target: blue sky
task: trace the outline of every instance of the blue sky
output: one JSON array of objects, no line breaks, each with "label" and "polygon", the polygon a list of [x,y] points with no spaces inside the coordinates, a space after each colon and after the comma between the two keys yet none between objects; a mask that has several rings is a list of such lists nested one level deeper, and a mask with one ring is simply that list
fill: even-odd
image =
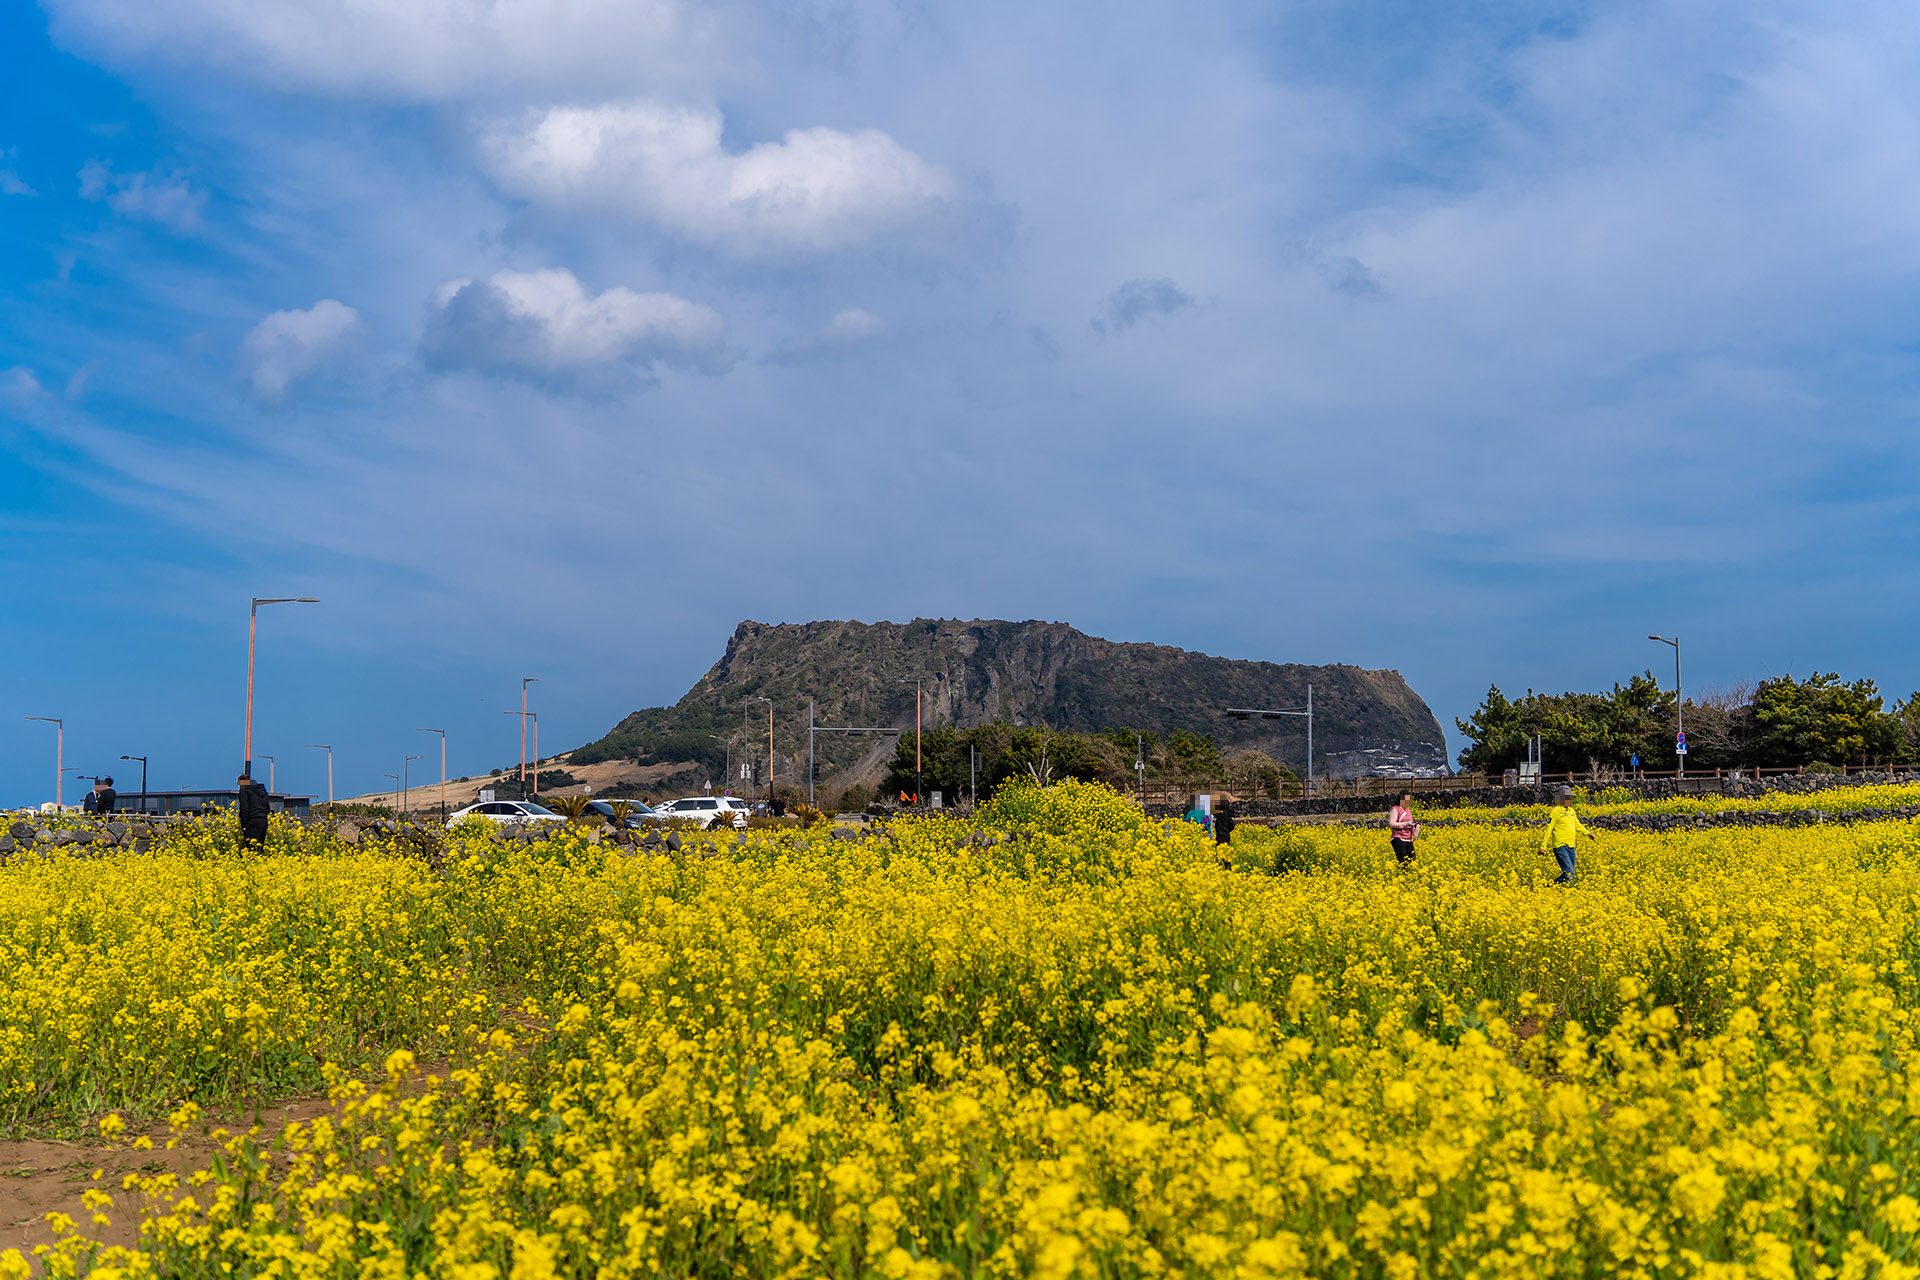
[{"label": "blue sky", "polygon": [[1690,688],[1823,668],[1914,689],[1916,303],[1920,301],[1920,16],[1898,4],[967,4],[282,0],[52,0],[0,5],[0,595],[8,690],[0,716],[0,804],[48,798],[53,730],[20,716],[65,716],[68,764],[90,772],[148,753],[158,788],[230,777],[239,756],[248,596],[320,596],[264,613],[255,753],[276,755],[283,789],[323,789],[322,741],[336,746],[342,792],[375,789],[445,726],[456,775],[512,761],[519,677],[536,674],[544,747],[572,746],[691,685],[740,619],[1030,617],[1231,656],[1400,668],[1449,727],[1487,688],[1599,688],[1663,661],[1649,630],[1685,638]]}]

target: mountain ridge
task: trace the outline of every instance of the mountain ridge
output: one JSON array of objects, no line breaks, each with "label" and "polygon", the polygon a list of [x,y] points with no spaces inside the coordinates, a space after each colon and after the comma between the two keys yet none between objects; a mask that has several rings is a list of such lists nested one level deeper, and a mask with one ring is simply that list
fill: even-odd
[{"label": "mountain ridge", "polygon": [[[805,780],[807,705],[811,697],[818,725],[913,728],[916,676],[921,682],[923,723],[964,727],[996,720],[1084,732],[1120,728],[1212,734],[1225,750],[1254,745],[1298,768],[1304,762],[1305,722],[1228,720],[1226,708],[1303,706],[1308,684],[1314,685],[1316,771],[1328,752],[1387,746],[1415,749],[1444,764],[1444,735],[1434,714],[1396,671],[1223,658],[1164,645],[1104,640],[1058,622],[918,618],[906,623],[842,621],[738,624],[719,659],[674,706],[639,709],[622,718],[608,734],[570,754],[579,763],[625,758],[648,764],[680,759],[716,770],[728,749],[761,762],[766,758],[766,701],[775,703],[776,778]],[[816,734],[817,777],[836,786],[877,780],[892,755],[892,737]]]}]

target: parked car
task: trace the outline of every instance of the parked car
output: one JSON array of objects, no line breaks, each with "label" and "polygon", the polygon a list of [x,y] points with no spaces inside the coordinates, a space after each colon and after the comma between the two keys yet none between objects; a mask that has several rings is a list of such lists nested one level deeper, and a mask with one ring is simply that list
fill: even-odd
[{"label": "parked car", "polygon": [[457,810],[449,817],[447,825],[450,829],[471,816],[478,816],[497,823],[536,822],[564,822],[565,818],[537,803],[529,801],[486,801]]},{"label": "parked car", "polygon": [[[629,807],[625,825],[631,830],[662,821],[664,816],[659,811],[638,800],[624,801]],[[617,823],[613,801],[593,800],[588,803],[588,811],[599,814],[611,824]]]},{"label": "parked car", "polygon": [[659,807],[656,812],[663,817],[690,820],[704,827],[711,827],[724,821],[737,828],[746,826],[748,811],[744,802],[732,797],[701,796],[679,799]]}]

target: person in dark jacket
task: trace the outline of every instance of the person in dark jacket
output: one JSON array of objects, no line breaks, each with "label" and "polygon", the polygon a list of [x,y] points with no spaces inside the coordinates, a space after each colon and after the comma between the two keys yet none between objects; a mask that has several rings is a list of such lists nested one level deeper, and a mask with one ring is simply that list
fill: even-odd
[{"label": "person in dark jacket", "polygon": [[269,796],[265,788],[245,773],[238,777],[239,789],[238,814],[243,837],[246,843],[256,845],[264,844],[268,829],[271,809]]},{"label": "person in dark jacket", "polygon": [[117,799],[117,793],[114,788],[114,780],[110,775],[97,781],[96,788],[92,796],[92,811],[97,814],[111,814],[114,810]]},{"label": "person in dark jacket", "polygon": [[1215,816],[1213,826],[1214,837],[1217,845],[1230,845],[1232,833],[1236,823],[1231,800],[1222,802],[1219,813]]}]

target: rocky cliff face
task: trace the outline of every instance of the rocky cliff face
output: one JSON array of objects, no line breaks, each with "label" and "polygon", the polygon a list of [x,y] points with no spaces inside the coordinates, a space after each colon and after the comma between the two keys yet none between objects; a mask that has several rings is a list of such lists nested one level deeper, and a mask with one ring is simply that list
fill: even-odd
[{"label": "rocky cliff face", "polygon": [[[1298,768],[1304,760],[1305,728],[1302,720],[1239,721],[1226,718],[1227,708],[1304,706],[1309,683],[1315,692],[1315,755],[1358,748],[1429,745],[1430,754],[1443,762],[1443,732],[1431,711],[1395,671],[1231,660],[1159,645],[1107,642],[1057,622],[917,620],[907,623],[816,622],[803,624],[740,623],[715,666],[673,707],[634,711],[601,740],[575,753],[575,759],[708,760],[722,749],[709,735],[737,735],[736,752],[765,749],[767,698],[773,700],[779,778],[805,774],[807,700],[813,699],[819,725],[912,727],[915,718],[914,678],[921,680],[925,724],[967,726],[996,720],[1085,732],[1120,727],[1212,734],[1227,750],[1254,745]],[[876,780],[893,749],[893,738],[825,734],[818,736],[819,778],[840,783]]]}]

